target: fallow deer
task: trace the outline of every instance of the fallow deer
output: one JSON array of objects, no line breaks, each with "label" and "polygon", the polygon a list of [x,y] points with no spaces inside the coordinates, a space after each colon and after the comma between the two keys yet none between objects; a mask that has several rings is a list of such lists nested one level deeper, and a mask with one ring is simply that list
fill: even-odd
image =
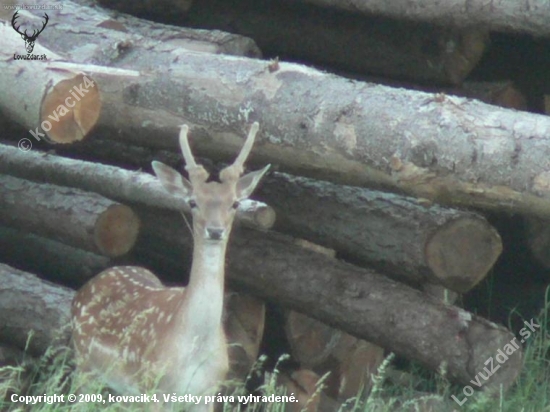
[{"label": "fallow deer", "polygon": [[[166,190],[189,204],[192,211],[194,244],[192,267],[187,287],[164,287],[154,274],[141,267],[123,266],[107,269],[88,282],[76,295],[72,305],[73,339],[76,355],[77,373],[99,377],[104,384],[121,394],[139,394],[152,391],[156,393],[200,396],[211,394],[225,377],[228,367],[227,347],[222,324],[222,316],[224,289],[224,266],[227,244],[236,210],[240,201],[249,197],[270,166],[242,176],[244,163],[253,145],[259,127],[257,122],[252,125],[244,145],[235,162],[220,172],[220,182],[207,182],[209,174],[201,165],[197,165],[189,147],[186,124],[181,127],[180,144],[189,177],[189,181],[173,169],[155,160],[152,165],[155,173]],[[193,411],[213,411],[213,404],[202,404],[191,407]]]}]

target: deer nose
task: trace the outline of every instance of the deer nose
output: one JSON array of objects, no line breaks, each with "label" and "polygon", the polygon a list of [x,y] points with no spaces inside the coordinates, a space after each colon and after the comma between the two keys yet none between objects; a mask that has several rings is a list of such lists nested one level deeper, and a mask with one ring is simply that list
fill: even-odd
[{"label": "deer nose", "polygon": [[206,228],[207,235],[209,239],[214,240],[221,240],[224,232],[224,229],[218,228]]}]

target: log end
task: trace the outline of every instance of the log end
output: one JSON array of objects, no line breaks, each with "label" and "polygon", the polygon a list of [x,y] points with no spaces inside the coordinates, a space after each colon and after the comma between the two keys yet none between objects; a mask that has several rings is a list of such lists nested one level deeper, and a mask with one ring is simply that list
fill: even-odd
[{"label": "log end", "polygon": [[265,304],[261,301],[251,296],[240,293],[232,292],[226,293],[224,302],[225,312],[224,326],[228,344],[228,352],[230,368],[228,375],[229,379],[236,379],[244,382],[257,359],[260,349],[261,342],[263,337],[265,322]]},{"label": "log end", "polygon": [[276,213],[273,208],[260,202],[249,199],[241,201],[237,212],[238,218],[245,226],[262,230],[268,230],[273,227],[276,219]]},{"label": "log end", "polygon": [[466,292],[472,288],[484,278],[502,252],[502,242],[500,236],[496,230],[482,218],[474,217],[467,217],[454,220],[439,228],[426,244],[425,257],[428,265],[440,282],[449,289],[462,293]]},{"label": "log end", "polygon": [[94,231],[94,241],[99,250],[104,254],[111,257],[115,257],[123,255],[127,253],[133,248],[138,236],[140,225],[140,221],[137,215],[128,206],[116,204],[110,206],[101,215],[97,221]]},{"label": "log end", "polygon": [[82,140],[96,124],[101,110],[101,101],[97,83],[87,75],[79,74],[72,78],[60,81],[47,92],[42,102],[40,113],[41,127],[46,133],[51,142],[66,144]]},{"label": "log end", "polygon": [[456,85],[460,84],[475,67],[482,57],[488,43],[489,37],[487,32],[474,29],[461,33],[447,42],[449,51],[445,57],[445,70],[451,83]]},{"label": "log end", "polygon": [[514,334],[504,328],[478,318],[478,322],[471,324],[467,331],[466,341],[470,342],[472,346],[470,364],[469,379],[481,384],[481,389],[490,394],[504,392],[514,384],[521,372],[523,365],[523,352],[522,345],[527,338],[523,339],[516,338]]}]

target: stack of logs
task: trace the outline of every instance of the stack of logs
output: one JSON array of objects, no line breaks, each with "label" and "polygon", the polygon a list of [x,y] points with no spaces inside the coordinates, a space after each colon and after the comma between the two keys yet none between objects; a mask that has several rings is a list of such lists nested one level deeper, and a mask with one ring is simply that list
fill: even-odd
[{"label": "stack of logs", "polygon": [[[443,93],[400,89],[331,75],[302,65],[264,60],[254,41],[236,34],[171,27],[83,5],[84,1],[64,1],[62,14],[49,13],[51,22],[35,46],[34,53],[48,55],[48,61],[12,61],[12,54],[24,46],[10,26],[11,14],[0,26],[2,136],[0,142],[0,339],[4,348],[25,348],[29,330],[34,330],[28,351],[41,356],[68,319],[73,290],[104,268],[120,263],[150,266],[167,281],[182,283],[189,268],[193,240],[180,214],[186,207],[164,192],[149,170],[153,159],[181,168],[176,136],[181,123],[190,124],[193,151],[213,162],[229,161],[251,121],[259,120],[261,128],[249,162],[252,167],[270,162],[277,166],[256,192],[257,200],[240,206],[227,262],[228,283],[234,291],[226,293],[226,329],[231,345],[231,378],[244,379],[257,358],[264,330],[265,300],[285,307],[285,330],[292,354],[302,368],[281,379],[291,391],[303,394],[303,407],[321,375],[329,372],[324,394],[308,402],[310,410],[333,408],[332,399],[342,401],[357,394],[383,360],[384,349],[415,360],[436,372],[444,365],[449,379],[466,384],[484,368],[486,360],[515,337],[510,331],[452,305],[458,294],[468,292],[485,277],[503,250],[499,234],[479,212],[456,209],[463,206],[480,211],[505,211],[532,215],[533,253],[546,263],[550,237],[539,221],[550,218],[550,117],[514,111]],[[487,32],[450,31],[396,22],[386,29],[358,16],[349,21],[349,32],[365,55],[350,53],[336,35],[342,16],[334,15],[330,40],[316,39],[323,52],[310,44],[308,60],[346,61],[341,70],[391,75],[393,85],[407,77],[458,87],[478,62],[486,46]],[[192,25],[223,28],[226,21],[244,21],[242,30],[265,40],[266,16],[243,0],[239,10],[213,0],[196,9],[178,2]],[[515,108],[525,108],[525,100],[509,82],[489,87],[481,85],[461,87],[459,93]],[[482,389],[508,388],[516,380],[523,361],[519,349],[485,384]],[[283,12],[272,14],[289,28],[283,36],[303,37],[302,29],[314,31],[325,11],[320,9],[289,24]],[[397,31],[411,43],[399,46],[412,54],[380,51],[381,40]],[[427,35],[433,43],[429,58],[413,54],[423,52]],[[224,13],[205,13],[212,6]],[[70,95],[77,103],[67,108]],[[450,42],[459,46],[447,53]]]}]

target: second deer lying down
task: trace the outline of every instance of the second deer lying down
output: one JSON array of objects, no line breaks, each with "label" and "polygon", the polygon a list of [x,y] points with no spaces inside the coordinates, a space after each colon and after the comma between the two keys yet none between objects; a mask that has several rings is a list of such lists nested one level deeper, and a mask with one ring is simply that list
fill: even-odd
[{"label": "second deer lying down", "polygon": [[[235,162],[220,172],[220,182],[206,182],[209,175],[201,165],[197,165],[189,147],[186,124],[181,128],[180,143],[189,176],[189,181],[171,168],[159,162],[153,162],[153,169],[166,190],[188,203],[192,210],[194,244],[193,259],[189,283],[186,288],[164,287],[154,274],[141,267],[121,266],[106,270],[87,283],[75,296],[72,307],[73,335],[78,373],[88,372],[119,393],[125,395],[145,393],[154,390],[162,402],[163,394],[192,395],[197,396],[212,394],[224,378],[228,368],[227,348],[222,323],[224,284],[224,267],[226,248],[234,217],[240,200],[247,199],[269,167],[242,176],[244,163],[250,152],[259,126],[254,122],[243,147]],[[204,401],[192,410],[213,411],[213,404],[204,405]]]}]

